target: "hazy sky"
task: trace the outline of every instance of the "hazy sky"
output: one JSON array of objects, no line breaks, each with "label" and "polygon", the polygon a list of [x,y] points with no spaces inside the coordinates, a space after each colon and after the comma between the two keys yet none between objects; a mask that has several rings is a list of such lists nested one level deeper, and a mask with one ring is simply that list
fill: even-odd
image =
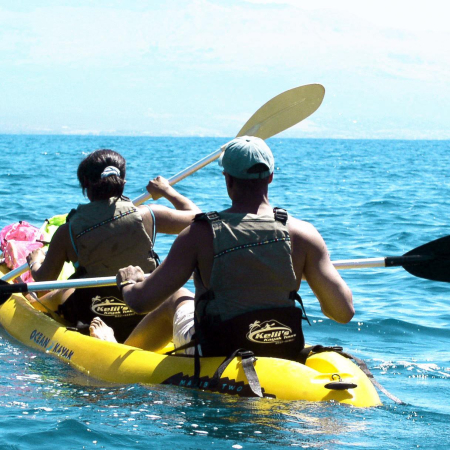
[{"label": "hazy sky", "polygon": [[272,97],[288,89],[304,84],[322,83],[326,90],[324,102],[313,116],[284,133],[279,137],[450,139],[450,5],[446,0],[373,1],[349,0],[214,0],[0,0],[0,133],[32,133],[233,136],[256,110]]}]

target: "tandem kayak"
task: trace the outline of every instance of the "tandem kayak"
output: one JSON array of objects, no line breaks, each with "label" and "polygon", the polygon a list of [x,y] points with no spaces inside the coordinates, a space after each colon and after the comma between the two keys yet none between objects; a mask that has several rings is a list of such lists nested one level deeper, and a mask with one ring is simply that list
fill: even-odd
[{"label": "tandem kayak", "polygon": [[[201,369],[199,381],[194,383],[194,358],[187,356],[173,356],[147,351],[122,344],[111,343],[84,335],[65,326],[53,318],[35,309],[22,294],[13,294],[0,308],[0,323],[11,336],[30,348],[44,352],[68,364],[80,372],[98,380],[122,384],[132,384],[137,383],[146,385],[159,384],[173,385],[244,397],[254,396],[243,369],[240,356],[233,359],[222,374],[217,384],[211,382],[216,371],[223,361],[222,357],[201,358]],[[254,365],[264,396],[285,400],[300,400],[313,402],[332,401],[360,407],[369,407],[381,405],[381,401],[373,384],[363,371],[348,358],[334,351],[326,351],[308,357],[305,364],[277,358],[257,357]],[[0,273],[4,274],[8,269],[1,265]]]}]

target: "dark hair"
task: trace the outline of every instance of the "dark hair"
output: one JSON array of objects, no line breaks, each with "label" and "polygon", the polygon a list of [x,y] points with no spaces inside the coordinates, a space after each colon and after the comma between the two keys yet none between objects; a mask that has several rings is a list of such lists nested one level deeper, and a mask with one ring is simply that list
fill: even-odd
[{"label": "dark hair", "polygon": [[[85,196],[87,191],[90,200],[105,200],[112,197],[121,197],[125,186],[126,163],[124,158],[118,153],[112,150],[106,149],[101,149],[93,152],[86,157],[79,165],[77,172],[77,176]],[[116,167],[120,172],[120,176],[112,175],[102,178],[101,175],[104,169],[109,166]]]},{"label": "dark hair", "polygon": [[246,191],[250,191],[250,192],[259,190],[267,187],[269,183],[269,177],[262,178],[248,179],[240,179],[229,175],[233,180],[236,186],[241,190]]}]

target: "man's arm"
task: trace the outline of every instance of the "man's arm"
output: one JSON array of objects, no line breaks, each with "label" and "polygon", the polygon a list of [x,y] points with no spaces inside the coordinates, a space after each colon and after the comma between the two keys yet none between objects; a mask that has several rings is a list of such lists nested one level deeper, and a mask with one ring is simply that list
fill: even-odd
[{"label": "man's arm", "polygon": [[136,284],[125,284],[122,290],[123,299],[132,309],[138,313],[148,313],[157,307],[186,283],[192,274],[197,263],[197,252],[195,226],[193,233],[190,227],[180,233],[173,243],[168,255],[162,263],[149,277],[144,280],[142,270],[138,267],[131,266],[119,270],[117,277],[118,286],[127,281],[136,281]]},{"label": "man's arm", "polygon": [[332,264],[324,241],[319,232],[309,223],[290,218],[289,221],[291,222],[290,231],[293,247],[293,256],[294,268],[302,265],[302,272],[309,285],[319,301],[323,313],[328,317],[340,323],[346,323],[350,321],[354,314],[352,295],[351,291]]},{"label": "man's arm", "polygon": [[147,187],[147,191],[151,194],[153,199],[156,200],[162,197],[166,198],[174,206],[175,210],[161,205],[152,204],[151,207],[155,215],[157,232],[168,234],[178,234],[185,228],[192,223],[192,218],[201,211],[193,202],[186,197],[182,195],[171,186],[165,178],[159,176],[150,182]]}]

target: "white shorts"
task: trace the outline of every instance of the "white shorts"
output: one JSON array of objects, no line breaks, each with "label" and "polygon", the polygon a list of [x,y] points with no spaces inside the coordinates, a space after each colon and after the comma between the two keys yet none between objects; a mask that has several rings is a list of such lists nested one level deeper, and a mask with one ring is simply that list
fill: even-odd
[{"label": "white shorts", "polygon": [[[194,326],[194,301],[189,301],[178,307],[174,315],[173,324],[173,341],[175,348],[179,347],[186,344],[190,342],[195,331]],[[190,355],[194,355],[195,350],[194,346],[185,350],[184,349],[184,353]]]}]

